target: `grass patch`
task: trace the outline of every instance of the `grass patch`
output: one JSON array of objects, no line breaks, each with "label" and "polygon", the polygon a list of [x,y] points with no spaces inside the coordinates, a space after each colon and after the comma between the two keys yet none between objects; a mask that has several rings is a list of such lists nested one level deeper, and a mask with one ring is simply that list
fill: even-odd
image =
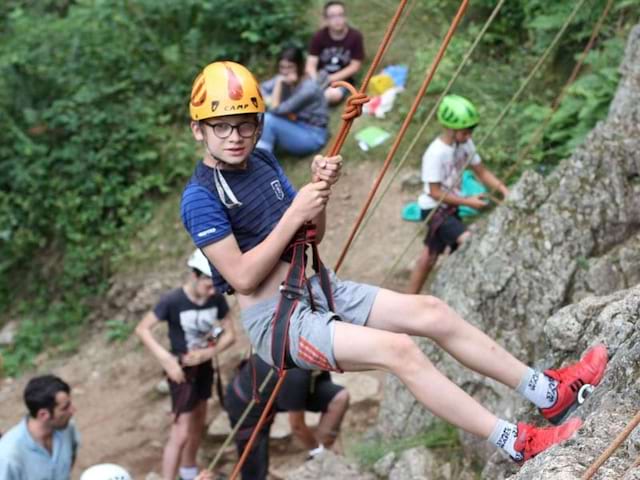
[{"label": "grass patch", "polygon": [[380,459],[390,452],[398,453],[413,448],[421,446],[431,449],[456,450],[460,448],[460,444],[458,434],[458,429],[447,423],[443,422],[437,422],[431,428],[420,434],[412,437],[383,441],[385,440],[376,440],[353,444],[349,449],[349,454],[357,459],[360,465],[366,468],[370,468]]}]

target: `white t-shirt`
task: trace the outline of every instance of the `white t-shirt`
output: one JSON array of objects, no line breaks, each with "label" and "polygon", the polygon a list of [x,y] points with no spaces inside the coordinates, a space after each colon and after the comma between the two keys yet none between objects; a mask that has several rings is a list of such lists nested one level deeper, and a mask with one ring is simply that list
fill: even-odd
[{"label": "white t-shirt", "polygon": [[471,139],[461,144],[448,145],[438,137],[429,146],[422,157],[422,165],[421,178],[424,183],[424,190],[418,199],[418,203],[421,209],[425,210],[434,208],[438,204],[438,200],[430,196],[430,183],[440,183],[443,189],[449,193],[460,195],[460,191],[462,176],[462,170],[467,166],[480,164],[481,160]]}]

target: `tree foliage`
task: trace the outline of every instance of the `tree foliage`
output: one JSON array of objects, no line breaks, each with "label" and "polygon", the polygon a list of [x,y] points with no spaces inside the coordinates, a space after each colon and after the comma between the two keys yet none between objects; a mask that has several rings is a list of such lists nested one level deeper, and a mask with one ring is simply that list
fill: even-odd
[{"label": "tree foliage", "polygon": [[96,289],[108,275],[111,257],[126,247],[126,237],[148,219],[155,199],[181,183],[192,170],[195,146],[186,136],[187,104],[191,81],[203,65],[221,58],[251,63],[260,58],[268,59],[284,42],[301,42],[307,31],[304,15],[308,2],[279,0],[216,2],[157,0],[18,1],[10,0],[0,6],[0,182],[0,305],[4,310],[20,288],[23,298],[30,294],[74,304]]}]

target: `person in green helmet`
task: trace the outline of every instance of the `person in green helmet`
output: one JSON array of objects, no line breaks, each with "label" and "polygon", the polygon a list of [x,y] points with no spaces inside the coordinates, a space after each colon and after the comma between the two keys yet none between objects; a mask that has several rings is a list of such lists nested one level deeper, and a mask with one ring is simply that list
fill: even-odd
[{"label": "person in green helmet", "polygon": [[467,166],[471,168],[475,175],[490,191],[495,190],[506,198],[509,193],[508,188],[488,169],[483,165],[472,140],[473,129],[479,124],[479,115],[474,105],[467,99],[458,95],[449,95],[444,97],[438,109],[437,117],[444,130],[429,146],[422,157],[421,177],[424,184],[424,189],[418,200],[421,212],[422,219],[428,218],[427,233],[424,239],[424,248],[416,262],[410,277],[407,293],[416,294],[420,292],[439,255],[448,247],[453,251],[468,238],[470,234],[458,214],[458,207],[463,205],[480,210],[488,205],[486,198],[482,195],[462,197],[460,192],[462,172]]}]

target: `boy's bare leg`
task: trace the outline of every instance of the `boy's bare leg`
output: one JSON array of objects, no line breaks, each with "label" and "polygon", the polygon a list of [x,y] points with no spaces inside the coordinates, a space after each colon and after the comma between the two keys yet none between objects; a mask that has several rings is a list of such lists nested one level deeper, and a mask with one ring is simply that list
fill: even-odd
[{"label": "boy's bare leg", "polygon": [[181,458],[182,452],[188,440],[188,435],[190,419],[192,412],[187,412],[179,415],[176,421],[172,423],[168,441],[164,449],[162,463],[162,475],[164,480],[174,480],[176,476]]},{"label": "boy's bare leg", "polygon": [[197,465],[196,459],[197,457],[197,452],[199,448],[204,430],[206,415],[206,409],[207,405],[206,401],[200,401],[190,413],[191,415],[191,421],[189,422],[188,433],[188,439],[182,451],[180,465],[183,467],[192,467]]},{"label": "boy's bare leg", "polygon": [[345,322],[335,322],[334,345],[334,355],[339,366],[346,371],[352,371],[376,369],[389,371],[397,376],[420,402],[431,412],[444,420],[484,439],[488,438],[496,424],[497,418],[435,368],[411,338],[407,334],[395,333],[349,324]]},{"label": "boy's bare leg", "polygon": [[368,327],[430,338],[460,362],[469,368],[515,389],[527,370],[527,366],[517,359],[480,330],[463,319],[452,309],[442,301],[432,296],[402,294],[384,289],[380,289],[367,322]]},{"label": "boy's bare leg", "polygon": [[334,443],[336,439],[344,416],[349,406],[349,392],[345,389],[342,390],[336,394],[329,404],[326,411],[322,413],[316,432],[318,439],[325,447],[330,448]]},{"label": "boy's bare leg", "polygon": [[438,254],[434,253],[431,253],[428,247],[424,246],[423,250],[418,258],[410,275],[409,284],[407,288],[407,293],[412,294],[417,294],[421,291],[426,279],[432,270],[438,258]]}]

